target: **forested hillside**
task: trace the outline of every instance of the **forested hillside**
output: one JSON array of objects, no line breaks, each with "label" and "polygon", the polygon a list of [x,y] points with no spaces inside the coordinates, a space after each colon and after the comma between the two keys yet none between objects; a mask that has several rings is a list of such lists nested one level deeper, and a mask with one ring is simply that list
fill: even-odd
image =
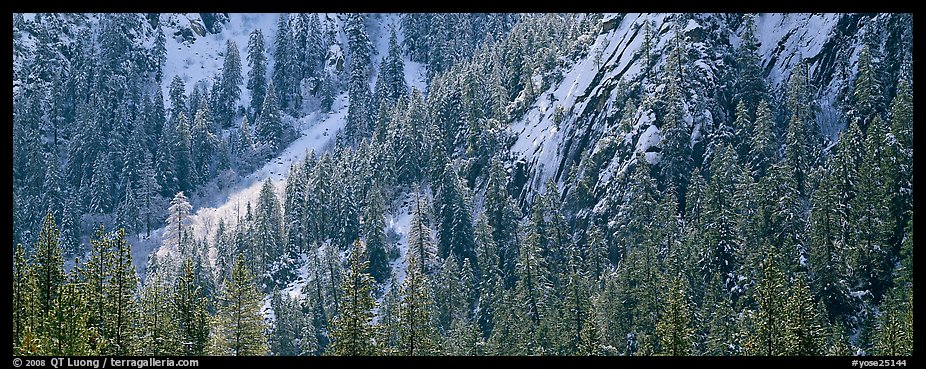
[{"label": "forested hillside", "polygon": [[213,13],[63,14],[13,14],[13,350],[16,355],[869,355],[913,355],[913,71],[911,14],[238,14]]}]

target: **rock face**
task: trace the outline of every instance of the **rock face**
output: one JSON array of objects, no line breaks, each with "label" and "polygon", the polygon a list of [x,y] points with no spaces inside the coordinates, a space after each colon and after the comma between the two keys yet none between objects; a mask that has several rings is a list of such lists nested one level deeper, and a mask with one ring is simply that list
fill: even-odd
[{"label": "rock face", "polygon": [[177,30],[171,35],[179,42],[190,44],[199,37],[203,37],[209,34],[217,34],[221,32],[229,21],[228,13],[151,13],[157,15],[158,23],[169,28],[174,28]]},{"label": "rock face", "polygon": [[[515,138],[510,152],[518,159],[512,174],[520,186],[522,204],[528,203],[548,179],[554,179],[566,197],[572,186],[569,176],[592,175],[598,208],[604,208],[609,198],[617,197],[621,180],[640,152],[652,165],[660,165],[663,120],[658,97],[663,95],[662,71],[677,33],[685,51],[683,89],[684,123],[691,134],[691,168],[700,167],[711,154],[710,136],[719,127],[730,126],[735,118],[735,103],[730,95],[730,82],[736,78],[735,55],[745,33],[745,16],[733,14],[616,14],[605,16],[600,24],[601,31],[586,58],[577,62],[560,83],[545,91],[523,116],[512,124],[510,132]],[[757,14],[754,20],[760,66],[776,116],[776,134],[783,138],[787,82],[793,69],[800,63],[807,65],[820,132],[831,142],[846,123],[843,114],[853,81],[859,52],[866,43],[882,50],[884,87],[893,92],[902,62],[911,50],[912,15],[906,14]],[[643,25],[648,22],[653,32],[651,66],[647,68],[642,52],[645,34]],[[553,115],[558,106],[565,113],[555,125]],[[600,48],[600,61],[595,55]]]}]

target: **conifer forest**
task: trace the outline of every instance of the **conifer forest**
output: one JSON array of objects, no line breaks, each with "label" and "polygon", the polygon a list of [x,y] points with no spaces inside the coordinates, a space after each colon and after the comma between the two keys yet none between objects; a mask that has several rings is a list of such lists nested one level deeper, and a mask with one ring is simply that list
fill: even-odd
[{"label": "conifer forest", "polygon": [[913,354],[913,14],[710,14],[262,13],[13,13],[12,18],[13,231],[12,238],[12,346],[14,355],[69,356],[397,356],[659,355],[682,356],[905,356]]}]

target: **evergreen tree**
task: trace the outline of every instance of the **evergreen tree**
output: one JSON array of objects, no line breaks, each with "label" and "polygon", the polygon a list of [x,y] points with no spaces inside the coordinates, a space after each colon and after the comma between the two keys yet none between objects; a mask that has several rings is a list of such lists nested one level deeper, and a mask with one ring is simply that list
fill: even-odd
[{"label": "evergreen tree", "polygon": [[400,341],[399,333],[401,328],[399,322],[400,316],[401,290],[400,285],[393,272],[387,285],[390,286],[383,296],[377,313],[378,321],[376,325],[377,343],[382,347],[382,354],[387,356],[398,355],[399,351]]},{"label": "evergreen tree", "polygon": [[19,243],[15,248],[13,253],[12,290],[12,320],[13,350],[14,354],[27,354],[34,353],[39,328],[38,324],[40,296],[37,290],[34,266],[27,261],[24,247]]},{"label": "evergreen tree", "polygon": [[47,354],[77,356],[96,354],[91,344],[97,337],[94,331],[87,329],[87,324],[89,317],[89,313],[84,293],[75,282],[71,281],[61,286],[60,293],[57,297],[52,314],[52,321],[48,322],[51,327],[48,337],[50,345],[47,349]]},{"label": "evergreen tree", "polygon": [[710,166],[712,175],[706,192],[707,198],[704,214],[705,222],[705,242],[708,254],[703,261],[707,269],[705,275],[710,275],[715,271],[726,278],[724,284],[729,287],[732,282],[729,274],[735,266],[735,256],[739,248],[738,225],[734,192],[741,170],[736,161],[736,155],[733,149],[728,145],[723,145],[715,148],[715,155]]},{"label": "evergreen tree", "polygon": [[245,160],[252,152],[254,145],[247,116],[243,116],[241,125],[238,130],[238,140],[235,146],[240,161],[241,160]]},{"label": "evergreen tree", "polygon": [[283,139],[284,129],[279,109],[279,104],[275,93],[272,81],[267,87],[267,93],[259,117],[256,121],[256,138],[258,143],[268,146],[271,152],[276,152],[283,146]]},{"label": "evergreen tree", "polygon": [[823,354],[825,347],[825,337],[828,323],[822,312],[817,310],[818,306],[811,295],[806,274],[798,272],[792,283],[790,295],[786,304],[787,322],[786,355],[801,356],[810,356]]},{"label": "evergreen tree", "polygon": [[389,260],[386,242],[384,213],[383,194],[379,188],[375,187],[367,191],[366,201],[361,216],[364,238],[369,259],[369,268],[368,273],[379,283],[385,282],[390,273]]},{"label": "evergreen tree", "polygon": [[281,295],[279,291],[275,291],[272,296],[271,303],[275,318],[273,322],[272,332],[269,339],[271,352],[278,356],[303,356],[313,354],[317,348],[315,333],[308,318],[311,314],[304,314],[300,301],[287,295]]},{"label": "evergreen tree", "polygon": [[850,281],[857,290],[870,290],[877,299],[885,293],[890,268],[888,251],[892,249],[888,242],[894,230],[893,219],[889,214],[891,194],[886,180],[890,174],[884,173],[884,132],[886,128],[880,116],[875,116],[869,124],[867,136],[863,144],[863,155],[857,169],[857,181],[854,187],[856,196],[850,200],[849,204],[853,216],[851,220],[852,245],[849,257],[850,266],[852,271]]},{"label": "evergreen tree", "polygon": [[762,177],[770,165],[775,162],[775,147],[773,129],[773,124],[770,110],[768,104],[765,100],[761,100],[758,104],[755,121],[752,127],[750,151],[749,155],[750,167],[756,177]]},{"label": "evergreen tree", "polygon": [[[289,89],[292,88],[292,75],[294,60],[294,55],[296,51],[292,41],[291,28],[291,14],[287,13],[281,13],[278,19],[276,37],[274,44],[274,62],[270,85],[268,85],[266,90],[268,94],[272,92],[275,96],[273,102],[277,109],[289,111],[291,103]],[[261,108],[262,114],[267,105],[265,100],[264,106]]]},{"label": "evergreen tree", "polygon": [[691,311],[685,279],[677,275],[673,280],[668,296],[661,311],[661,316],[656,326],[656,333],[659,337],[661,350],[663,354],[674,356],[685,356],[691,354],[693,339],[693,329],[691,325]]},{"label": "evergreen tree", "polygon": [[404,63],[401,50],[398,44],[395,29],[390,29],[390,35],[387,55],[381,60],[379,74],[377,78],[375,91],[376,101],[384,101],[391,105],[396,103],[397,100],[408,93],[408,88],[405,80]]},{"label": "evergreen tree", "polygon": [[[808,269],[813,293],[824,305],[830,319],[841,317],[850,311],[850,301],[849,288],[847,280],[847,245],[840,237],[840,215],[836,211],[838,202],[837,179],[832,169],[827,165],[819,176],[819,185],[812,195],[807,234]],[[830,157],[830,164],[835,163],[835,157]]]},{"label": "evergreen tree", "polygon": [[63,257],[58,243],[59,233],[53,216],[49,211],[44,218],[41,231],[34,247],[36,262],[34,268],[37,296],[39,297],[38,306],[45,320],[50,319],[54,303],[58,297],[60,286],[66,282]]},{"label": "evergreen tree", "polygon": [[889,137],[886,137],[887,145],[885,149],[886,161],[885,173],[888,177],[888,191],[891,195],[891,205],[890,212],[895,218],[893,222],[895,228],[891,240],[895,251],[904,233],[904,225],[908,222],[907,216],[912,208],[912,187],[913,183],[912,170],[913,144],[912,140],[913,118],[913,95],[911,85],[908,79],[901,77],[897,84],[896,94],[891,103]]},{"label": "evergreen tree", "polygon": [[434,355],[440,353],[440,337],[435,326],[434,303],[426,276],[420,272],[420,268],[416,264],[416,259],[410,258],[408,262],[406,276],[402,286],[402,299],[399,308],[399,329],[398,336],[399,342],[398,353],[407,356]]},{"label": "evergreen tree", "polygon": [[755,287],[754,296],[757,307],[755,311],[749,310],[747,314],[751,321],[752,331],[748,333],[744,346],[747,355],[779,356],[786,354],[787,340],[787,296],[788,287],[780,266],[779,254],[773,245],[762,245],[764,250],[769,250],[765,258],[760,261],[761,279]]},{"label": "evergreen tree", "polygon": [[589,336],[589,326],[593,326],[592,311],[592,285],[589,280],[589,275],[583,269],[583,261],[575,248],[570,248],[570,255],[568,259],[568,266],[564,272],[566,276],[563,281],[563,287],[561,308],[565,332],[563,332],[563,353],[568,355],[593,354],[596,350],[598,343],[594,336]]},{"label": "evergreen tree", "polygon": [[806,180],[808,172],[810,155],[804,133],[804,128],[802,120],[796,114],[792,116],[787,132],[785,152],[784,157],[785,163],[793,172],[794,179],[800,194],[804,194],[806,189]]},{"label": "evergreen tree", "polygon": [[214,330],[211,336],[210,353],[216,355],[250,356],[265,355],[268,351],[267,339],[265,335],[266,328],[260,309],[261,302],[259,293],[255,285],[254,280],[243,256],[239,254],[228,280],[224,281],[225,287],[218,301],[217,315],[213,324]]},{"label": "evergreen tree", "polygon": [[744,16],[744,21],[742,25],[743,33],[740,46],[735,53],[735,63],[737,71],[736,75],[734,93],[734,101],[744,103],[747,111],[755,111],[757,105],[765,93],[766,89],[761,69],[761,61],[758,54],[759,44],[755,34],[755,15],[748,14]]},{"label": "evergreen tree", "polygon": [[349,356],[371,356],[377,353],[376,343],[374,341],[374,329],[372,324],[373,310],[377,305],[373,297],[374,280],[367,272],[369,263],[367,259],[365,247],[358,239],[352,248],[348,262],[349,269],[341,287],[342,303],[338,309],[338,314],[333,318],[330,334],[332,341],[328,351],[334,355]]},{"label": "evergreen tree", "polygon": [[519,216],[507,188],[508,184],[507,174],[499,158],[493,157],[489,171],[489,177],[485,194],[485,206],[488,223],[492,228],[492,237],[498,249],[499,268],[506,277],[506,286],[511,286],[514,281],[515,264],[518,257],[518,225],[517,220]]},{"label": "evergreen tree", "polygon": [[854,84],[852,99],[854,104],[850,112],[850,116],[859,124],[863,131],[867,129],[868,125],[876,115],[882,114],[883,110],[883,92],[876,68],[877,63],[870,48],[867,44],[861,48],[858,58],[858,70]]},{"label": "evergreen tree", "polygon": [[159,272],[148,275],[139,297],[139,310],[141,318],[139,329],[139,354],[159,356],[176,354],[175,350],[179,347],[176,332],[176,323],[174,318],[178,316],[174,308],[174,303],[169,302],[173,292],[171,287],[165,279],[164,272]]},{"label": "evergreen tree", "polygon": [[137,349],[135,340],[137,336],[136,325],[138,318],[138,307],[135,298],[138,281],[138,277],[132,261],[131,248],[127,240],[123,229],[119,229],[111,238],[111,253],[109,278],[104,289],[106,301],[106,314],[104,318],[103,335],[105,339],[102,353],[112,355],[127,355],[134,354]]},{"label": "evergreen tree", "polygon": [[451,164],[447,163],[444,167],[439,189],[435,198],[436,215],[439,220],[438,235],[439,239],[438,246],[439,257],[446,258],[452,252],[460,264],[465,257],[476,261],[471,206],[470,201],[467,195],[465,185],[457,175]]},{"label": "evergreen tree", "polygon": [[113,201],[112,197],[113,189],[113,179],[111,163],[107,154],[101,152],[94,163],[93,170],[93,174],[90,185],[90,212],[97,214],[109,214],[113,209]]},{"label": "evergreen tree", "polygon": [[881,305],[881,310],[874,336],[873,354],[888,356],[913,355],[913,297],[912,290],[903,291],[908,288],[895,288]]},{"label": "evergreen tree", "polygon": [[415,265],[419,268],[422,275],[428,275],[437,268],[437,251],[432,240],[431,231],[428,221],[426,212],[428,208],[425,197],[419,191],[415,191],[415,197],[414,208],[411,220],[408,238],[409,252],[408,256],[415,261]]},{"label": "evergreen tree", "polygon": [[158,209],[157,205],[160,201],[159,193],[161,192],[159,184],[156,179],[157,177],[156,171],[153,165],[151,155],[146,153],[140,168],[140,178],[137,190],[135,194],[137,198],[136,202],[138,207],[140,221],[144,226],[146,238],[150,236],[154,220],[157,217]]},{"label": "evergreen tree", "polygon": [[210,336],[210,317],[206,307],[208,302],[200,283],[196,282],[195,268],[195,261],[191,258],[186,258],[183,262],[180,273],[174,288],[174,296],[171,308],[175,315],[171,318],[176,326],[176,332],[172,335],[180,342],[178,354],[188,356],[200,356],[205,355]]},{"label": "evergreen tree", "polygon": [[175,175],[177,188],[182,191],[192,191],[198,180],[194,160],[193,162],[192,139],[191,129],[186,113],[180,112],[178,116],[176,130],[176,141],[169,144],[174,146],[173,151],[175,155]]},{"label": "evergreen tree", "polygon": [[251,267],[256,275],[257,284],[261,290],[266,291],[271,289],[274,283],[281,284],[286,283],[292,279],[295,266],[290,263],[285,263],[284,254],[285,242],[283,228],[283,218],[281,206],[272,179],[268,178],[264,183],[259,194],[255,217],[254,228],[252,234],[254,243],[252,252],[255,258],[250,261],[256,264]]},{"label": "evergreen tree", "polygon": [[157,146],[157,161],[156,165],[157,183],[161,190],[160,195],[168,197],[175,193],[179,190],[178,182],[176,171],[176,157],[174,145],[177,139],[175,127],[168,123],[165,123],[160,134],[159,142]]},{"label": "evergreen tree", "polygon": [[162,244],[172,248],[181,253],[187,253],[186,250],[191,249],[188,239],[188,233],[190,233],[190,218],[192,207],[187,198],[182,191],[177,193],[171,201],[168,211],[168,216],[165,220],[166,225],[162,239]]},{"label": "evergreen tree", "polygon": [[736,327],[735,315],[729,293],[724,287],[720,275],[715,273],[705,287],[705,296],[702,302],[698,316],[702,322],[702,326],[699,330],[704,336],[704,342],[701,354],[715,356],[726,356],[738,354],[737,343],[738,334]]},{"label": "evergreen tree", "polygon": [[267,90],[266,71],[266,57],[264,47],[264,37],[261,29],[256,29],[249,34],[247,59],[250,67],[248,74],[247,88],[250,92],[251,99],[250,106],[251,116],[254,118],[261,116],[261,108],[264,101]]},{"label": "evergreen tree", "polygon": [[235,116],[235,111],[236,103],[240,95],[240,86],[243,81],[241,73],[241,57],[237,46],[234,41],[228,39],[226,47],[225,59],[223,64],[222,73],[219,82],[219,95],[218,99],[219,103],[216,109],[216,115],[218,122],[221,127],[230,127]]}]

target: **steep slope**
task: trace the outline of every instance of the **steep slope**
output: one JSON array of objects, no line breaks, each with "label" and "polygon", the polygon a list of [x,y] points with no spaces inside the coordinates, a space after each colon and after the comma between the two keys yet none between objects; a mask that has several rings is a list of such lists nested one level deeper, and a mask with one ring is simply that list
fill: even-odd
[{"label": "steep slope", "polygon": [[[657,112],[645,106],[633,112],[625,112],[625,103],[630,99],[635,106],[663,90],[664,84],[654,77],[665,64],[675,34],[681,31],[691,68],[686,74],[691,78],[685,92],[686,115],[684,119],[691,136],[693,167],[699,166],[709,154],[707,139],[719,126],[732,124],[733,106],[723,95],[724,81],[731,79],[731,57],[741,42],[743,16],[730,14],[628,14],[607,16],[602,20],[601,31],[586,57],[576,62],[560,83],[545,91],[523,116],[508,128],[516,140],[509,150],[520,163],[515,173],[524,173],[517,180],[525,185],[521,195],[522,201],[528,200],[550,177],[563,187],[571,170],[586,171],[595,165],[597,188],[606,192],[634,161],[635,152],[643,153],[651,165],[659,162],[662,121]],[[835,108],[844,99],[851,84],[859,52],[874,25],[904,22],[896,15],[814,14],[760,14],[755,19],[755,33],[758,37],[762,71],[774,99],[783,99],[785,87],[792,70],[800,63],[806,63],[812,85],[821,87],[813,92],[821,132],[832,140],[847,121]],[[648,69],[640,53],[644,43],[644,22],[652,22],[655,35],[652,52],[657,58]],[[629,130],[621,130],[618,124],[622,118],[632,123]],[[561,118],[554,115],[558,107],[566,113]]]}]

